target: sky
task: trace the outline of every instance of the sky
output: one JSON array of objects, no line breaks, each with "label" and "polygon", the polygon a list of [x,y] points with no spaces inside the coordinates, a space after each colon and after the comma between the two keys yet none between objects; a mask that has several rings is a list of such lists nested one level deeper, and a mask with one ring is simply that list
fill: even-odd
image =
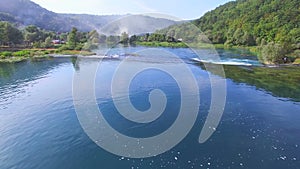
[{"label": "sky", "polygon": [[120,14],[135,14],[160,13],[174,17],[179,20],[188,19],[195,19],[200,17],[206,12],[214,9],[220,5],[224,4],[232,0],[30,0],[49,10],[54,12],[61,13],[89,14],[103,15]]}]

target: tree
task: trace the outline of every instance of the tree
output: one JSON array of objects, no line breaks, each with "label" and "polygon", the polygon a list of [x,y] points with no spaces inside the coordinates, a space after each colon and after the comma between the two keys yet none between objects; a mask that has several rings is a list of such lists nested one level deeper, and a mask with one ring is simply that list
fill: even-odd
[{"label": "tree", "polygon": [[71,31],[68,35],[67,40],[68,38],[68,45],[69,49],[74,50],[76,47],[78,42],[77,35],[77,31],[78,31],[74,26]]},{"label": "tree", "polygon": [[121,35],[120,43],[126,44],[127,42],[128,44],[129,39],[129,35],[125,32],[124,31]]},{"label": "tree", "polygon": [[88,37],[88,41],[92,42],[93,43],[99,43],[100,39],[100,37],[99,33],[95,30],[94,30],[90,32],[89,31]]},{"label": "tree", "polygon": [[151,34],[147,33],[144,35],[144,37],[143,41],[148,41],[148,39],[150,35]]},{"label": "tree", "polygon": [[269,64],[277,64],[282,63],[283,59],[288,52],[288,49],[287,49],[283,46],[279,44],[274,44],[276,43],[272,42],[268,44],[261,47],[261,55],[260,53],[259,58],[262,63]]},{"label": "tree", "polygon": [[233,36],[233,41],[234,45],[243,45],[243,42],[242,37],[244,36],[244,32],[243,31],[241,28],[238,28],[235,32]]},{"label": "tree", "polygon": [[291,42],[295,44],[296,44],[300,43],[300,28],[296,28],[292,29],[289,33],[290,38],[291,36]]},{"label": "tree", "polygon": [[8,45],[14,44],[18,44],[22,43],[23,39],[23,35],[22,32],[15,27],[11,24],[7,22],[0,22],[0,42],[5,44]]},{"label": "tree", "polygon": [[247,32],[245,32],[243,36],[241,38],[242,45],[252,46],[256,44],[256,42],[253,36]]},{"label": "tree", "polygon": [[31,43],[39,41],[42,41],[42,34],[41,30],[37,27],[33,25],[29,25],[31,26],[27,26],[25,29],[25,40]]},{"label": "tree", "polygon": [[130,43],[135,43],[137,40],[138,39],[136,35],[134,35],[130,37],[129,42]]},{"label": "tree", "polygon": [[92,31],[87,34],[88,41],[87,39],[87,41],[84,45],[82,49],[90,51],[98,48],[98,46],[100,42],[100,37],[99,33],[95,30]]},{"label": "tree", "polygon": [[52,42],[52,38],[51,37],[47,37],[45,40],[44,45],[45,48],[49,48],[53,47]]}]

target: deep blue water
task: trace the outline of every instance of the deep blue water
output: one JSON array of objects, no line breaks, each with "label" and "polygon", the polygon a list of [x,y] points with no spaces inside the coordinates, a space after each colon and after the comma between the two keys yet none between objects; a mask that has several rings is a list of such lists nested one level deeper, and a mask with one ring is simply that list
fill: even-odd
[{"label": "deep blue water", "polygon": [[[211,87],[209,75],[220,77],[206,70],[203,65],[190,59],[197,57],[194,52],[188,49],[180,49],[162,48],[180,57],[192,72],[199,86],[200,98],[199,114],[194,126],[186,137],[177,145],[169,151],[151,158],[133,159],[114,155],[104,150],[91,140],[81,127],[73,104],[72,87],[74,73],[79,73],[98,63],[98,59],[76,59],[66,58],[58,58],[47,60],[0,65],[0,169],[88,169],[99,168],[103,169],[136,168],[143,169],[172,168],[225,168],[236,169],[243,168],[280,169],[284,168],[298,169],[300,165],[300,103],[298,94],[300,89],[300,77],[294,77],[294,81],[282,84],[285,78],[278,75],[276,81],[268,81],[270,75],[283,71],[287,77],[290,72],[300,72],[300,68],[269,68],[261,67],[254,56],[236,51],[218,50],[222,61],[249,63],[259,67],[247,66],[225,66],[227,95],[225,109],[220,123],[214,134],[203,144],[198,144],[198,138],[205,121],[211,101]],[[119,114],[111,97],[111,83],[113,75],[123,58],[119,59],[106,59],[100,64],[95,77],[95,94],[99,109],[103,112],[104,117],[115,130],[131,137],[150,137],[162,133],[177,119],[181,96],[176,80],[166,73],[155,69],[146,70],[136,76],[131,83],[129,90],[130,94],[130,99],[135,108],[141,111],[149,109],[148,95],[154,89],[161,89],[166,95],[168,101],[164,113],[155,121],[149,124],[142,124],[129,121]],[[110,50],[109,54],[131,55],[135,52],[148,49],[143,47],[136,47],[132,48],[117,48]],[[131,56],[132,60],[129,64],[133,67],[149,61],[145,55]],[[160,57],[156,58],[157,64],[176,64],[170,60]],[[204,59],[208,56],[210,51],[200,50]],[[263,79],[264,72],[268,72]],[[99,132],[106,134],[104,130]]]}]

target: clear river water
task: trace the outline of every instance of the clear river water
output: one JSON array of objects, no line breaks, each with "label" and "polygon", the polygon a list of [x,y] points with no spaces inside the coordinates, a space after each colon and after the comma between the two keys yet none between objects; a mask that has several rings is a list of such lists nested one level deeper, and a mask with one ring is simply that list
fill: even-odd
[{"label": "clear river water", "polygon": [[[125,58],[131,58],[129,68],[143,64],[176,64],[176,60],[168,59],[158,54],[152,53],[156,57],[151,59],[146,54],[140,55],[135,52],[149,49],[145,47],[122,47],[109,50],[106,56],[112,56],[103,59],[100,65],[98,58],[77,58],[61,57],[49,59],[35,60],[12,64],[0,64],[0,169],[127,169],[155,169],[162,168],[171,169],[206,168],[237,169],[241,168],[252,169],[300,169],[300,67],[265,67],[259,64],[255,56],[242,50],[229,50],[217,49],[221,60],[215,61],[209,59],[212,54],[209,50],[199,49],[200,59],[192,50],[185,48],[156,48],[173,54],[179,57],[192,73],[199,87],[200,99],[198,116],[191,130],[181,142],[162,154],[147,158],[130,158],[115,155],[98,146],[85,132],[79,122],[74,105],[73,90],[73,82],[74,74],[79,73],[99,64],[95,74],[94,89],[97,105],[110,125],[119,132],[130,137],[150,137],[161,133],[168,129],[177,118],[181,97],[177,81],[165,72],[155,69],[149,69],[137,74],[131,82],[129,92],[130,101],[135,108],[141,111],[149,110],[149,93],[155,89],[159,89],[165,93],[167,102],[164,112],[158,119],[148,124],[132,122],[118,113],[111,95],[111,82],[115,71]],[[225,79],[226,83],[226,100],[223,115],[218,126],[212,136],[205,142],[201,144],[197,140],[206,119],[211,102],[211,86],[210,75]],[[207,70],[204,64],[199,61],[216,64],[222,64],[225,74],[224,78],[212,71]],[[105,135],[107,131],[101,129],[100,134]],[[97,52],[102,54],[106,50]],[[84,95],[85,89],[80,92]],[[124,85],[119,81],[119,86]],[[86,78],[82,77],[83,83]]]}]

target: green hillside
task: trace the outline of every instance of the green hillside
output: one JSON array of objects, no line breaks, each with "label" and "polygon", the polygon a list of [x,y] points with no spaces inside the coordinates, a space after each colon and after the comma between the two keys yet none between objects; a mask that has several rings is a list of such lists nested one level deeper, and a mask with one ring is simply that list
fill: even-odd
[{"label": "green hillside", "polygon": [[213,43],[224,43],[236,45],[260,45],[262,38],[267,42],[272,42],[281,43],[285,42],[300,43],[300,5],[299,0],[239,0],[230,2],[212,11],[207,13],[202,17],[192,22],[199,27],[203,32],[208,33],[209,38],[211,39]]},{"label": "green hillside", "polygon": [[176,39],[182,39],[186,42],[194,42],[199,43],[199,41],[204,42],[203,34],[199,34],[197,27],[207,36],[212,43],[217,44],[224,44],[228,46],[259,46],[256,51],[259,53],[260,60],[265,63],[280,63],[283,57],[289,56],[289,61],[293,61],[298,57],[300,57],[300,5],[299,0],[237,0],[225,4],[207,13],[202,17],[193,21],[188,24],[174,25],[157,32],[168,35],[172,35]]}]

